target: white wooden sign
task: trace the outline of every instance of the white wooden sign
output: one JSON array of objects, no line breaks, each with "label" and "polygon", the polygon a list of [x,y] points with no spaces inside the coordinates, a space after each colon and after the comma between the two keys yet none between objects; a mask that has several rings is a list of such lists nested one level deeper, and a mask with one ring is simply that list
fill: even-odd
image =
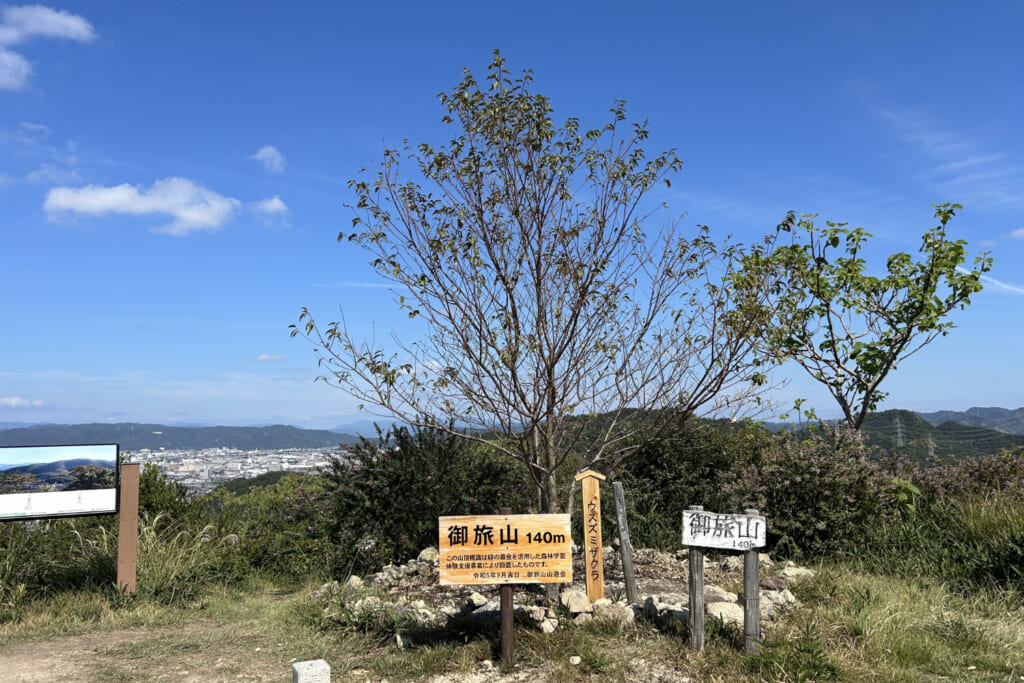
[{"label": "white wooden sign", "polygon": [[700,510],[686,510],[683,514],[683,525],[682,544],[686,546],[733,550],[749,550],[766,546],[766,519],[761,516],[738,514],[721,514]]}]

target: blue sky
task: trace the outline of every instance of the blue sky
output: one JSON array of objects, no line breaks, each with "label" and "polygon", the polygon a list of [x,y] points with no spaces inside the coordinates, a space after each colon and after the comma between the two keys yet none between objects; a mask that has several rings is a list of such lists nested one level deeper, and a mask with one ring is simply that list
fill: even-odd
[{"label": "blue sky", "polygon": [[[1024,87],[1023,4],[1016,2],[929,3],[645,3],[641,11],[619,3],[326,3],[184,2],[68,2],[55,5],[0,5],[0,422],[154,421],[163,423],[340,425],[364,417],[347,395],[312,380],[316,373],[310,344],[287,333],[303,305],[325,322],[343,312],[350,325],[381,337],[408,324],[357,249],[334,240],[351,222],[346,181],[403,138],[438,143],[447,139],[436,95],[458,83],[465,65],[482,77],[494,48],[501,48],[512,70],[533,69],[537,91],[550,95],[558,119],[577,115],[584,125],[602,125],[614,99],[626,99],[632,119],[649,119],[652,152],[674,146],[685,164],[665,198],[685,229],[700,223],[749,243],[772,230],[788,209],[863,226],[875,235],[876,256],[917,248],[921,234],[933,224],[931,202],[959,202],[965,206],[950,232],[994,256],[993,281],[956,320],[959,327],[906,362],[885,385],[891,396],[882,407],[927,410],[1024,405],[1024,315]],[[797,373],[786,370],[775,379],[794,378],[776,397],[784,403],[805,395],[822,415],[836,414],[826,395]]]}]

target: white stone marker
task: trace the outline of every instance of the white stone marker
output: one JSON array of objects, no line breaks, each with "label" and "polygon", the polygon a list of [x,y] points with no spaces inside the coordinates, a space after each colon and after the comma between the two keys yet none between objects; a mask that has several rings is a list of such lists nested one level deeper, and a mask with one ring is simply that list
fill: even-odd
[{"label": "white stone marker", "polygon": [[292,663],[292,683],[330,683],[330,667],[328,663],[322,659]]}]

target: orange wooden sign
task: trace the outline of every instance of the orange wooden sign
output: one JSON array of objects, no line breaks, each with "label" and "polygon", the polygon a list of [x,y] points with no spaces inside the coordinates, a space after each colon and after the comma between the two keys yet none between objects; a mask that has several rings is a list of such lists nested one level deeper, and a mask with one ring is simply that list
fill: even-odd
[{"label": "orange wooden sign", "polygon": [[605,476],[595,471],[589,469],[577,474],[575,479],[582,482],[582,493],[586,567],[586,587],[588,599],[593,602],[604,597],[603,550],[601,532],[601,519],[599,482],[605,480]]},{"label": "orange wooden sign", "polygon": [[441,585],[532,583],[572,583],[572,565],[570,519],[568,514],[525,515],[449,516],[439,518],[439,572]]}]

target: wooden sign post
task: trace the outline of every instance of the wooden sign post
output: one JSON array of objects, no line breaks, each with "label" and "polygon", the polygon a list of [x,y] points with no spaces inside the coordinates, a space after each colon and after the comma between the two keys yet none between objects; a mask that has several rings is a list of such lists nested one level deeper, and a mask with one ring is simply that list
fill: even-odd
[{"label": "wooden sign post", "polygon": [[690,645],[692,649],[702,650],[704,646],[703,548],[742,550],[744,554],[744,624],[745,648],[748,653],[755,651],[760,638],[760,624],[758,570],[758,549],[766,544],[766,519],[758,514],[757,510],[746,510],[746,515],[705,512],[701,506],[691,506],[683,515],[682,544],[688,546],[690,623]]},{"label": "wooden sign post", "polygon": [[638,594],[632,555],[632,548],[629,533],[625,506],[623,486],[621,482],[614,482],[612,486],[616,509],[620,543],[620,551],[622,560],[624,579],[628,602],[633,604],[638,602]]},{"label": "wooden sign post", "polygon": [[500,514],[487,516],[451,516],[439,518],[439,580],[442,585],[477,584],[500,584],[501,654],[503,662],[510,664],[512,659],[513,604],[511,583],[572,583],[572,562],[570,516],[566,514],[513,515]]},{"label": "wooden sign post", "polygon": [[593,602],[604,597],[604,588],[600,499],[599,484],[607,477],[597,472],[589,469],[577,474],[575,479],[582,482],[582,495],[585,549],[586,585],[588,599]]},{"label": "wooden sign post", "polygon": [[130,594],[136,590],[137,569],[138,513],[140,469],[139,464],[122,464],[121,469],[121,478],[118,541],[117,584],[118,589]]}]

